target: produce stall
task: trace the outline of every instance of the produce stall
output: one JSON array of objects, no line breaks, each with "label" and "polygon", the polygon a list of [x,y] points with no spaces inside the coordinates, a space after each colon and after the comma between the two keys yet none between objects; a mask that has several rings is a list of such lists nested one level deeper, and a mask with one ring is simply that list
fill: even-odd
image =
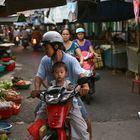
[{"label": "produce stall", "polygon": [[31,82],[17,77],[14,77],[10,80],[6,80],[0,81],[0,120],[6,119],[12,116],[13,115],[17,115],[19,113],[22,100],[22,97],[19,92],[18,92],[14,89],[29,89],[29,88],[31,84]]},{"label": "produce stall", "polygon": [[12,56],[11,47],[15,45],[14,43],[1,43],[0,46],[0,57],[7,56],[11,56],[11,54]]},{"label": "produce stall", "polygon": [[23,98],[20,93],[19,90],[24,89],[29,89],[31,82],[23,79],[24,78],[18,77],[11,77],[11,79],[9,80],[1,80],[0,83],[0,140],[7,140],[8,138],[8,134],[11,133],[10,130],[12,128],[12,124],[11,124],[5,121],[14,115],[18,115],[20,111],[22,100]]},{"label": "produce stall", "polygon": [[17,115],[19,113],[22,99],[22,97],[19,92],[16,92],[16,91],[12,89],[13,85],[11,81],[5,80],[4,81],[0,81],[0,120],[6,119],[12,116],[13,115]]}]

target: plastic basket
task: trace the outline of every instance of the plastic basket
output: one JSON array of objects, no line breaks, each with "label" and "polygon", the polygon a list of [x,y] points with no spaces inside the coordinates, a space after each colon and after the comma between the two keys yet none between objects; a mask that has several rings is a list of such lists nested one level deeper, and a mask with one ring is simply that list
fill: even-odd
[{"label": "plastic basket", "polygon": [[12,106],[13,111],[13,115],[17,115],[20,111],[21,104],[13,104],[13,108]]},{"label": "plastic basket", "polygon": [[6,68],[7,71],[13,71],[15,67],[15,61],[14,63],[7,65]]},{"label": "plastic basket", "polygon": [[0,59],[4,62],[7,62],[11,60],[11,58],[7,57]]},{"label": "plastic basket", "polygon": [[9,133],[11,128],[12,128],[12,125],[6,122],[2,122],[4,121],[0,122],[0,130],[3,130]]},{"label": "plastic basket", "polygon": [[16,84],[15,83],[15,88],[20,89],[29,89],[31,84],[20,85]]},{"label": "plastic basket", "polygon": [[6,107],[8,108],[0,108],[0,119],[7,119],[11,117],[13,113],[12,110],[12,108],[10,107]]},{"label": "plastic basket", "polygon": [[22,98],[24,98],[20,95],[12,96],[14,95],[8,95],[5,97],[6,101],[11,101],[17,104],[20,104],[22,102]]}]

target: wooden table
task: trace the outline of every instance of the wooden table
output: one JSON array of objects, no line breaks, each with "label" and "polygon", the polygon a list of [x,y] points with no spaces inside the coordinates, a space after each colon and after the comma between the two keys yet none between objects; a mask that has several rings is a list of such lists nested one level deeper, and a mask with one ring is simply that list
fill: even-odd
[{"label": "wooden table", "polygon": [[0,44],[0,50],[6,50],[15,45],[14,43],[4,43]]}]

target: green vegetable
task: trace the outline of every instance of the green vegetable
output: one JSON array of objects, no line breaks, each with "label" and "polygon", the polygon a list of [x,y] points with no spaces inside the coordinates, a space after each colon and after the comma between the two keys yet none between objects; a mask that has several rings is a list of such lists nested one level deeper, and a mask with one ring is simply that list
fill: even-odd
[{"label": "green vegetable", "polygon": [[5,80],[4,81],[0,81],[0,90],[5,89],[10,89],[13,85],[11,81]]}]

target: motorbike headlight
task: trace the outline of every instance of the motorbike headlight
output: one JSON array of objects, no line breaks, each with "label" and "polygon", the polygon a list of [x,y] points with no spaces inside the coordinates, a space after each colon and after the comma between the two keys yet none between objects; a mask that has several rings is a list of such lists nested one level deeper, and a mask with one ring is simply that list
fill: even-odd
[{"label": "motorbike headlight", "polygon": [[17,35],[16,40],[17,41],[19,41],[19,37]]},{"label": "motorbike headlight", "polygon": [[57,104],[60,100],[60,98],[61,94],[57,94],[51,95],[53,94],[47,94],[45,98],[46,98],[46,102],[49,104]]},{"label": "motorbike headlight", "polygon": [[37,44],[37,40],[35,39],[33,39],[32,42],[33,44]]},{"label": "motorbike headlight", "polygon": [[64,93],[61,99],[61,102],[67,101],[71,96],[71,92],[66,92],[68,93]]}]

